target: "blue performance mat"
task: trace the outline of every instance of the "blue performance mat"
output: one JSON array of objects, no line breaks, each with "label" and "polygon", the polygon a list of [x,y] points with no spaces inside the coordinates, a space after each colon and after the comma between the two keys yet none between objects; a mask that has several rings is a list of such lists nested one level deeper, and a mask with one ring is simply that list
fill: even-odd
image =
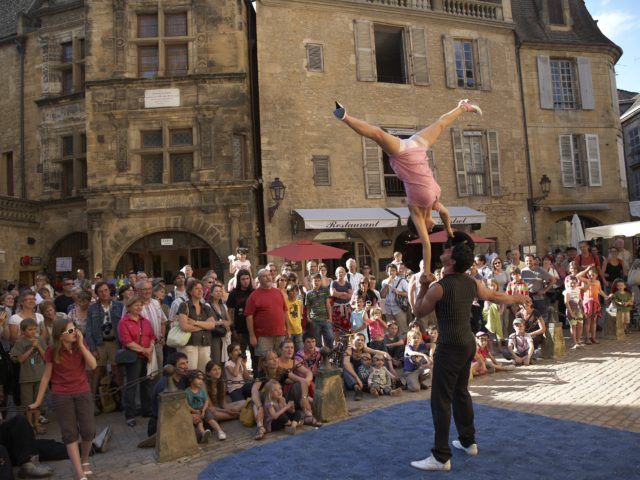
[{"label": "blue performance mat", "polygon": [[[424,472],[411,467],[409,462],[429,456],[433,440],[433,427],[428,401],[414,401],[376,410],[360,416],[312,430],[308,430],[272,443],[257,446],[214,462],[199,474],[199,480],[258,479],[262,480],[341,479],[397,479],[454,478],[458,480],[635,480],[640,479],[640,434],[479,405],[474,405],[479,456],[472,457],[454,449],[451,472]],[[457,438],[453,420],[451,439]]]}]

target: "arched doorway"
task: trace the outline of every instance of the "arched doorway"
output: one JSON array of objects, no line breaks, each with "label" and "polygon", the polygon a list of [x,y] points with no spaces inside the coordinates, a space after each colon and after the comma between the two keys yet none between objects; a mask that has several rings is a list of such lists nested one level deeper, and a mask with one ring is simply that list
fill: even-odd
[{"label": "arched doorway", "polygon": [[[57,277],[62,277],[67,275],[75,277],[75,272],[79,269],[84,269],[89,276],[89,264],[88,235],[84,232],[74,232],[64,237],[56,243],[50,252],[46,266],[46,272]],[[59,279],[55,278],[54,282]]]},{"label": "arched doorway", "polygon": [[[557,249],[565,250],[571,243],[571,223],[573,215],[563,217],[554,224],[551,234],[551,240],[550,249],[553,251]],[[594,227],[602,225],[600,222],[589,217],[578,215],[580,220],[583,232],[584,232],[586,228]],[[603,248],[599,246],[601,253]]]},{"label": "arched doorway", "polygon": [[224,267],[214,250],[202,238],[189,232],[177,231],[165,231],[147,235],[134,242],[121,257],[116,267],[115,276],[124,275],[130,271],[144,271],[151,277],[162,278],[170,284],[176,272],[186,264],[191,265],[194,271],[194,277],[201,278],[209,270],[215,270],[219,279],[224,279]]}]

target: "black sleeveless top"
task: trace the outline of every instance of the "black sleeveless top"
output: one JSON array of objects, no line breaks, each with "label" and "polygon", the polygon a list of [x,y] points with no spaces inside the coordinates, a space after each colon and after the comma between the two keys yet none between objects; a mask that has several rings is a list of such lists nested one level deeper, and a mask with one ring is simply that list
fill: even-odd
[{"label": "black sleeveless top", "polygon": [[608,262],[605,272],[607,281],[612,282],[618,278],[623,278],[623,269],[622,262],[619,262],[619,265],[614,265]]},{"label": "black sleeveless top", "polygon": [[460,346],[476,345],[470,322],[472,302],[477,295],[477,285],[475,280],[465,273],[456,273],[448,274],[438,282],[443,290],[442,298],[437,302],[435,311],[437,317],[439,333],[438,344]]}]

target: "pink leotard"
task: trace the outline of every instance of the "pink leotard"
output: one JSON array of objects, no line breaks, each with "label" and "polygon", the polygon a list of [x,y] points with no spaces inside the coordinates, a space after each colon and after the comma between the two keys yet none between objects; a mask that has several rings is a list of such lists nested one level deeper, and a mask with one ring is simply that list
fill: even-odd
[{"label": "pink leotard", "polygon": [[441,189],[434,177],[428,163],[427,150],[426,146],[418,146],[403,150],[402,152],[389,156],[390,165],[400,180],[404,183],[408,204],[427,209],[432,208],[434,203],[439,199],[441,193]]}]

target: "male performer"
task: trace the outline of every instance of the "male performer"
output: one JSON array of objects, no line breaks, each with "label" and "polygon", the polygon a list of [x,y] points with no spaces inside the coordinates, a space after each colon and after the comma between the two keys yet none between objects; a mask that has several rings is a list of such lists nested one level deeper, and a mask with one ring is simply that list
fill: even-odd
[{"label": "male performer", "polygon": [[472,301],[476,298],[504,304],[512,303],[529,304],[531,300],[528,296],[518,295],[511,296],[490,290],[483,286],[482,282],[470,277],[465,272],[474,262],[473,243],[470,237],[462,232],[455,232],[452,242],[453,246],[446,248],[440,258],[444,268],[444,276],[440,281],[429,286],[429,277],[423,273],[420,279],[421,287],[415,303],[414,314],[419,318],[436,310],[439,333],[432,372],[431,407],[435,433],[435,443],[431,456],[419,461],[410,462],[413,467],[423,470],[450,470],[452,454],[448,444],[452,408],[459,439],[452,442],[454,446],[472,456],[477,455],[478,449],[475,439],[474,415],[471,397],[468,391],[468,381],[471,362],[476,352],[476,345],[470,322]]}]

